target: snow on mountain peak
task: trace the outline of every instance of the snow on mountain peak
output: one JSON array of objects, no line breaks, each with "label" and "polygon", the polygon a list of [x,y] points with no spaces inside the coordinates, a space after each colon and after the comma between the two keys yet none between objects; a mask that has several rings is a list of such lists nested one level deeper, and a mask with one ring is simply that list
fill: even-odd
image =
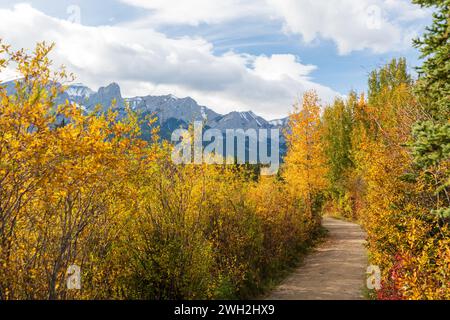
[{"label": "snow on mountain peak", "polygon": [[70,86],[69,86],[65,92],[70,96],[72,97],[83,98],[87,98],[94,94],[94,91],[87,87],[81,84],[74,84]]},{"label": "snow on mountain peak", "polygon": [[252,128],[256,129],[260,128],[281,127],[286,124],[285,119],[275,120],[270,122],[257,115],[252,111],[239,112],[235,111],[225,115],[221,115],[204,106],[200,106],[195,100],[189,97],[181,98],[171,94],[160,96],[145,96],[126,98],[122,98],[119,85],[115,83],[102,87],[96,92],[82,84],[78,83],[68,86],[66,93],[69,99],[81,105],[85,106],[88,111],[98,104],[106,106],[110,106],[113,99],[117,101],[118,107],[123,108],[127,102],[132,110],[145,113],[156,113],[162,124],[172,119],[173,120],[181,121],[187,124],[193,121],[206,121],[209,127],[220,129],[226,129],[241,128],[246,130]]}]

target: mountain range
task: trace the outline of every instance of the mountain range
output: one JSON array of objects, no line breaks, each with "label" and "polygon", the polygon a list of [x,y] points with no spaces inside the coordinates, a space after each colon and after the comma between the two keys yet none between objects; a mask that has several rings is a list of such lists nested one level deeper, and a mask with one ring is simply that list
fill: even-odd
[{"label": "mountain range", "polygon": [[[173,95],[154,96],[150,95],[127,98],[122,97],[120,86],[116,83],[112,83],[107,86],[99,88],[97,92],[82,84],[72,84],[68,86],[64,93],[59,96],[57,103],[62,103],[67,100],[78,105],[87,112],[93,111],[97,105],[101,105],[104,110],[110,107],[114,100],[119,113],[125,113],[126,105],[129,105],[132,110],[139,113],[143,117],[149,115],[155,115],[158,119],[161,130],[161,134],[164,139],[170,139],[171,133],[178,128],[187,128],[189,124],[195,121],[201,121],[205,124],[205,128],[219,129],[223,131],[227,129],[241,129],[245,130],[252,129],[284,129],[287,124],[287,118],[272,121],[268,121],[251,111],[243,112],[234,111],[224,115],[217,113],[208,107],[199,105],[195,100],[189,97],[179,98]],[[14,82],[3,83],[9,93],[13,93],[14,89]],[[284,149],[284,138],[281,136],[281,149]]]},{"label": "mountain range", "polygon": [[114,99],[119,109],[124,109],[127,103],[132,110],[143,114],[148,113],[154,113],[158,118],[161,125],[171,122],[180,122],[186,125],[194,121],[205,121],[207,127],[221,129],[256,129],[263,128],[265,129],[285,127],[287,119],[268,121],[258,116],[251,111],[245,112],[234,112],[224,115],[218,114],[210,108],[200,105],[193,99],[189,97],[183,98],[179,98],[173,95],[155,96],[143,96],[128,98],[122,97],[121,90],[118,84],[112,83],[105,87],[102,87],[96,92],[88,87],[81,84],[74,84],[69,86],[61,99],[67,99],[82,106],[88,110],[92,110],[95,106],[99,104],[105,107],[109,107]]}]

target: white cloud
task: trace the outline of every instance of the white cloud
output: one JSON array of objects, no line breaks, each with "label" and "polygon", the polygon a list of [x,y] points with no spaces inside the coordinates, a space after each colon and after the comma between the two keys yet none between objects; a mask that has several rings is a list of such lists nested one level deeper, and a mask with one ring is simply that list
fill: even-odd
[{"label": "white cloud", "polygon": [[8,67],[4,69],[0,69],[0,83],[5,82],[11,81],[16,79],[20,77],[19,71],[18,73],[17,70],[13,69],[13,67],[9,66]]},{"label": "white cloud", "polygon": [[429,11],[423,10],[408,0],[262,0],[223,0],[219,1],[203,0],[182,1],[176,0],[121,0],[121,1],[150,10],[149,17],[140,23],[161,24],[185,24],[196,25],[202,23],[217,24],[241,18],[279,19],[284,25],[286,32],[300,35],[304,42],[309,43],[322,39],[333,41],[336,45],[340,54],[347,54],[354,51],[369,49],[377,53],[401,50],[411,45],[411,39],[422,26],[417,23],[429,16]]},{"label": "white cloud", "polygon": [[269,118],[275,118],[287,115],[295,98],[307,89],[316,89],[327,101],[337,94],[330,89],[313,82],[308,78],[314,66],[301,64],[296,56],[290,55],[257,56],[236,54],[231,52],[218,56],[213,54],[213,45],[200,38],[190,38],[172,39],[149,28],[132,28],[121,26],[105,26],[91,27],[75,24],[49,16],[33,8],[29,5],[22,4],[10,9],[0,9],[0,32],[6,42],[11,44],[16,48],[32,48],[37,41],[55,41],[56,47],[52,57],[56,65],[63,64],[78,75],[78,80],[94,88],[116,80],[122,87],[125,95],[169,94],[173,93],[179,96],[191,96],[203,104],[211,106],[220,112],[226,112],[236,109],[251,109],[260,114]]},{"label": "white cloud", "polygon": [[389,12],[395,12],[396,14],[395,20],[400,21],[408,22],[417,20],[426,19],[430,17],[432,12],[430,9],[421,9],[418,5],[414,5],[409,1],[389,0],[385,0],[383,5],[386,7]]},{"label": "white cloud", "polygon": [[260,56],[255,59],[253,65],[254,73],[264,79],[269,80],[277,80],[279,81],[288,78],[299,81],[305,80],[308,75],[318,67],[311,65],[302,65],[295,56],[290,54],[275,54],[270,57]]},{"label": "white cloud", "polygon": [[151,10],[151,15],[145,22],[155,25],[158,24],[180,24],[197,25],[201,23],[221,23],[242,17],[249,16],[266,16],[269,12],[269,8],[265,6],[263,1],[253,0],[222,0],[218,1],[210,0],[150,0],[120,0],[123,2],[135,6]]},{"label": "white cloud", "polygon": [[412,21],[426,17],[426,12],[411,4],[406,0],[275,0],[267,0],[280,16],[284,19],[286,31],[301,35],[304,41],[309,43],[319,39],[327,39],[335,42],[340,54],[347,54],[356,50],[370,49],[377,53],[400,50],[410,46],[411,36],[418,27],[405,25],[404,21]]}]

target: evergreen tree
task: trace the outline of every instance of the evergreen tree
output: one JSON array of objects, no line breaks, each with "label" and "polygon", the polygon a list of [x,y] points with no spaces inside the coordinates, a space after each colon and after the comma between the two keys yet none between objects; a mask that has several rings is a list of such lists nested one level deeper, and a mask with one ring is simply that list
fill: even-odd
[{"label": "evergreen tree", "polygon": [[437,9],[433,16],[433,23],[426,31],[422,38],[415,40],[415,46],[419,48],[422,53],[422,58],[426,58],[424,65],[418,69],[420,77],[417,86],[417,92],[425,106],[424,108],[428,119],[417,124],[413,127],[414,140],[412,148],[417,165],[425,171],[432,172],[436,179],[436,193],[440,199],[446,199],[446,205],[438,204],[438,208],[434,212],[443,217],[450,217],[450,210],[448,206],[450,199],[449,159],[450,155],[450,40],[450,0],[414,0],[413,2],[424,7],[433,7]]},{"label": "evergreen tree", "polygon": [[418,82],[418,91],[422,97],[424,97],[427,104],[426,109],[431,117],[436,120],[447,122],[450,116],[450,43],[449,39],[450,35],[450,0],[412,0],[423,7],[434,7],[438,9],[433,15],[433,22],[431,26],[427,28],[423,37],[414,41],[415,46],[419,48],[422,54],[422,58],[427,59],[419,69],[420,78]]}]

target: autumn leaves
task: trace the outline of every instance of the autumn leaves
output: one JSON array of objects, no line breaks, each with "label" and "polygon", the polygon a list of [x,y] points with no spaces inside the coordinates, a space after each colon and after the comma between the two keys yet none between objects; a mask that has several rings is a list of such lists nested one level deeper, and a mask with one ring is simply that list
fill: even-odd
[{"label": "autumn leaves", "polygon": [[[66,72],[51,73],[48,55],[51,48],[41,43],[31,55],[2,46],[2,68],[14,64],[25,78],[16,83],[15,93],[9,95],[3,87],[0,91],[0,299],[186,299],[251,297],[261,292],[270,280],[286,266],[292,264],[314,235],[319,225],[320,207],[312,207],[314,195],[306,192],[300,193],[280,176],[259,178],[256,169],[246,165],[175,165],[170,158],[173,146],[159,140],[155,125],[149,142],[141,140],[138,117],[130,111],[126,118],[119,118],[113,107],[105,113],[97,111],[87,115],[78,107],[69,103],[58,106],[54,103],[56,96],[64,89],[60,84],[67,80]],[[81,273],[81,290],[68,290],[66,283],[68,266],[79,265]],[[293,157],[305,165],[311,160],[304,154]],[[299,138],[304,144],[302,136],[316,140],[317,135],[299,133]],[[295,176],[302,168],[291,168],[289,175]],[[307,186],[313,185],[314,174]]]},{"label": "autumn leaves", "polygon": [[[450,299],[449,159],[448,80],[448,5],[440,4],[441,13],[435,16],[435,25],[418,45],[428,59],[421,71],[424,75],[415,83],[408,74],[406,60],[395,60],[370,74],[368,97],[353,92],[323,109],[315,92],[307,92],[290,117],[286,136],[289,149],[282,168],[276,177],[259,176],[259,168],[248,165],[190,164],[176,165],[171,159],[173,146],[159,139],[155,119],[150,119],[151,141],[141,140],[139,117],[131,111],[121,118],[113,107],[86,114],[77,106],[69,103],[55,105],[56,97],[65,89],[60,84],[72,78],[63,70],[51,72],[50,46],[39,44],[33,54],[14,50],[0,43],[0,71],[13,66],[23,75],[12,94],[0,85],[0,299],[172,299],[249,298],[261,293],[282,269],[293,264],[318,232],[322,211],[360,221],[367,231],[371,262],[380,268],[382,275],[381,289],[375,294],[382,299]],[[79,265],[81,273],[81,290],[66,290],[67,267]],[[430,1],[415,1],[428,6]]]},{"label": "autumn leaves", "polygon": [[[142,156],[139,152],[143,143],[135,138],[132,127],[124,121],[117,121],[117,115],[113,111],[101,116],[83,115],[80,109],[71,105],[55,106],[53,102],[57,94],[62,90],[57,83],[66,78],[64,71],[54,74],[50,72],[48,55],[50,48],[41,43],[32,56],[21,51],[13,53],[4,45],[2,51],[10,58],[3,63],[16,64],[24,78],[16,84],[16,94],[7,95],[5,90],[1,89],[0,124],[0,150],[1,156],[0,179],[0,259],[2,267],[0,278],[0,294],[2,298],[65,298],[63,291],[64,277],[68,264],[89,258],[89,252],[84,248],[100,245],[95,240],[99,233],[108,230],[111,216],[114,212],[109,209],[110,200],[115,197],[123,182],[122,176],[128,174],[129,163]],[[71,120],[64,125],[62,118]]]}]

